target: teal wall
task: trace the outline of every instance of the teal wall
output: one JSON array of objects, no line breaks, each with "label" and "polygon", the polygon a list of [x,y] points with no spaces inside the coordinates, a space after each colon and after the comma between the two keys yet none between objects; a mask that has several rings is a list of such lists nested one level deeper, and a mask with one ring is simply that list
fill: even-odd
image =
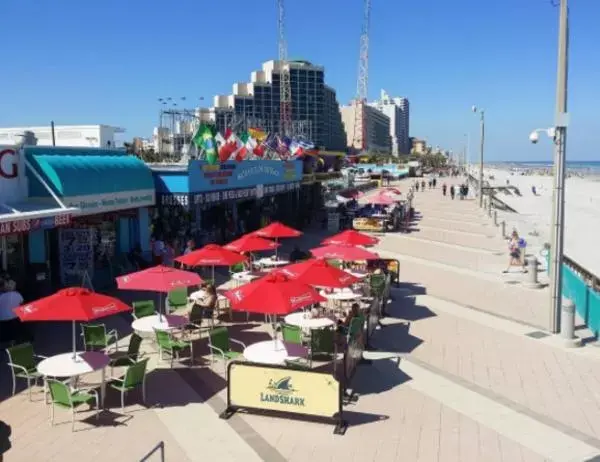
[{"label": "teal wall", "polygon": [[[571,299],[575,305],[577,313],[584,321],[587,327],[597,336],[600,334],[600,294],[587,285],[582,278],[569,267],[563,264],[562,267],[562,296]],[[550,256],[547,255],[548,268],[550,268]]]},{"label": "teal wall", "polygon": [[143,252],[150,252],[150,218],[148,208],[142,208],[138,210],[139,241],[139,243]]}]

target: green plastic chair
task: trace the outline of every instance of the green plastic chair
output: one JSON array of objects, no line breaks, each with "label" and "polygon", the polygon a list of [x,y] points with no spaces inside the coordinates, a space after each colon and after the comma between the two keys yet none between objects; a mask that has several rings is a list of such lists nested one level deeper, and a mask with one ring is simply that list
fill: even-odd
[{"label": "green plastic chair", "polygon": [[282,333],[282,337],[284,342],[288,343],[301,345],[303,342],[303,338],[302,329],[297,326],[283,323],[281,327]]},{"label": "green plastic chair", "polygon": [[336,352],[335,333],[333,329],[326,328],[324,329],[316,329],[312,331],[310,346],[310,355],[311,359],[316,356],[322,355],[335,356]]},{"label": "green plastic chair", "polygon": [[225,327],[220,327],[209,330],[209,337],[208,346],[211,352],[211,361],[213,364],[215,360],[214,357],[215,353],[219,354],[224,361],[225,373],[227,373],[227,367],[228,361],[240,357],[242,353],[231,350],[231,342],[236,343],[245,349],[246,345],[240,341],[229,337],[229,330]]},{"label": "green plastic chair", "polygon": [[175,310],[182,307],[186,307],[188,302],[188,295],[186,286],[181,288],[174,289],[168,293],[168,302],[171,309]]},{"label": "green plastic chair", "polygon": [[339,260],[329,260],[328,263],[332,266],[336,268],[341,269],[342,267],[343,262]]},{"label": "green plastic chair", "polygon": [[238,263],[234,265],[233,265],[229,268],[230,274],[240,273],[241,272],[245,271],[245,267],[243,261],[242,263]]},{"label": "green plastic chair", "polygon": [[128,366],[138,361],[139,357],[143,354],[140,353],[140,348],[142,340],[142,337],[135,333],[130,336],[129,344],[127,350],[128,351],[116,351],[108,354],[110,361],[109,365],[111,368]]},{"label": "green plastic chair", "polygon": [[143,301],[136,301],[132,303],[133,311],[133,317],[136,319],[140,319],[145,317],[154,315],[156,314],[154,300],[145,300]]},{"label": "green plastic chair", "polygon": [[[194,304],[191,309],[188,316],[188,323],[184,327],[184,331],[187,333],[191,333],[195,331],[199,333],[202,328],[204,308],[200,305]],[[210,321],[214,323],[213,319],[211,317]]]},{"label": "green plastic chair", "polygon": [[13,397],[16,392],[16,380],[19,378],[26,380],[30,401],[32,398],[32,393],[31,391],[32,383],[36,384],[38,379],[42,379],[42,375],[37,370],[36,358],[45,359],[46,357],[35,354],[32,344],[28,343],[24,343],[6,349],[8,360],[8,365],[11,369],[12,381],[13,385],[12,392]]},{"label": "green plastic chair", "polygon": [[115,347],[118,351],[118,332],[114,329],[107,332],[105,324],[83,324],[81,325],[83,340],[84,338],[84,351],[93,351],[97,349],[105,349],[113,342],[115,343]]},{"label": "green plastic chair", "polygon": [[383,274],[372,274],[370,278],[370,292],[371,296],[376,297],[383,297],[386,281],[386,276]]},{"label": "green plastic chair", "polygon": [[84,404],[91,405],[94,401],[98,410],[96,414],[96,419],[99,419],[99,400],[97,391],[92,389],[83,389],[71,390],[68,385],[57,380],[47,379],[46,383],[50,393],[51,399],[51,425],[54,426],[54,408],[59,407],[63,409],[71,409],[72,432],[75,428],[75,409]]},{"label": "green plastic chair", "polygon": [[109,384],[110,387],[121,392],[121,409],[124,410],[125,398],[126,393],[135,389],[141,386],[142,390],[142,402],[146,404],[146,371],[149,358],[144,359],[128,366],[124,376],[122,379],[118,378],[114,378]]},{"label": "green plastic chair", "polygon": [[172,367],[174,359],[180,360],[180,353],[188,347],[190,350],[190,362],[193,366],[194,357],[193,356],[193,345],[191,341],[180,340],[176,339],[169,331],[157,330],[155,328],[156,339],[159,350],[159,359],[163,360],[163,354],[166,353],[170,356],[170,367]]}]

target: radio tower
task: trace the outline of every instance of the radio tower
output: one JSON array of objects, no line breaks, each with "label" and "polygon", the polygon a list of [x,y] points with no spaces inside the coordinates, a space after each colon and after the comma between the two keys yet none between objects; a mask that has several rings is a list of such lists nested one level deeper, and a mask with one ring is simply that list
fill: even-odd
[{"label": "radio tower", "polygon": [[287,44],[285,36],[285,9],[284,0],[277,0],[278,6],[278,41],[280,68],[280,135],[285,136],[291,136],[292,122],[292,106],[291,89],[290,74],[287,52]]},{"label": "radio tower", "polygon": [[367,148],[367,130],[365,118],[365,105],[367,101],[368,93],[368,64],[369,42],[370,15],[371,11],[371,0],[364,0],[364,13],[360,43],[360,49],[357,84],[357,91],[355,103],[355,118],[353,140],[353,146],[361,151]]}]

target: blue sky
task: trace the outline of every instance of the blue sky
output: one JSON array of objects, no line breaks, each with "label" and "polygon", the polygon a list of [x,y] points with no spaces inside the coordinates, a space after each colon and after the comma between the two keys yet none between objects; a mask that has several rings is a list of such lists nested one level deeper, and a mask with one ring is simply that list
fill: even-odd
[{"label": "blue sky", "polygon": [[[3,36],[3,71],[0,75],[0,126],[41,125],[53,120],[58,124],[103,123],[126,127],[128,136],[148,136],[158,121],[158,98],[166,96],[212,101],[212,95],[230,93],[232,82],[249,80],[249,73],[277,55],[276,0],[180,0],[176,3],[156,0],[105,0],[101,2],[74,0],[1,0],[0,17],[14,18],[12,30]],[[431,144],[461,150],[467,131],[471,134],[471,155],[475,157],[478,140],[478,119],[469,110],[474,103],[486,109],[487,128],[486,147],[489,160],[551,160],[552,145],[546,141],[532,147],[527,139],[530,130],[553,124],[555,87],[558,10],[546,0],[372,0],[369,96],[375,99],[382,87],[392,95],[411,99],[411,135],[428,139]],[[337,90],[339,103],[346,103],[355,95],[362,0],[287,0],[288,55],[326,66],[326,82]],[[600,0],[571,0],[571,48],[569,94],[569,160],[600,160],[600,119],[597,108],[600,97]]]}]

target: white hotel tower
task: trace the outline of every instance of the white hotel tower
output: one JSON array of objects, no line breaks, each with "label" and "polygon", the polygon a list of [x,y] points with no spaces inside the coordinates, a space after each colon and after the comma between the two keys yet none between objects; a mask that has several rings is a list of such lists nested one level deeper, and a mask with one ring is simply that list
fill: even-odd
[{"label": "white hotel tower", "polygon": [[385,90],[381,90],[380,100],[369,104],[376,108],[384,114],[388,116],[390,120],[390,134],[392,146],[392,154],[397,157],[401,155],[406,155],[410,154],[409,115],[409,102],[407,98],[399,97],[391,98]]}]

